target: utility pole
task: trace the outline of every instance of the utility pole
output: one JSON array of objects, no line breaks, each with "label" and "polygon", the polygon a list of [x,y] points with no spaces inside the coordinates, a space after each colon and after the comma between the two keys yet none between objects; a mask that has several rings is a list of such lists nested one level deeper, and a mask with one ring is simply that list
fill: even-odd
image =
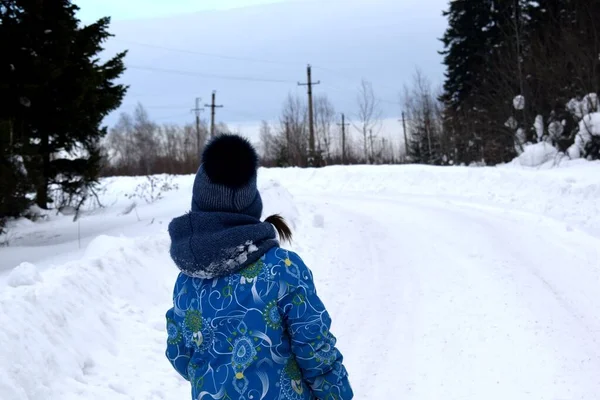
[{"label": "utility pole", "polygon": [[211,138],[215,138],[215,112],[216,108],[223,108],[223,105],[217,105],[215,104],[216,100],[216,91],[212,91],[212,103],[209,105],[205,105],[205,107],[210,107],[211,109],[211,128],[210,130]]},{"label": "utility pole", "polygon": [[406,125],[405,112],[402,112],[402,117],[403,131],[404,137],[405,149],[406,153],[405,158],[408,159],[409,155],[409,151],[408,140],[407,136]]},{"label": "utility pole", "polygon": [[368,138],[369,138],[368,142],[368,146],[370,151],[368,153],[368,163],[370,164],[374,164],[375,160],[374,159],[374,151],[373,132],[373,128],[369,129],[369,134]]},{"label": "utility pole", "polygon": [[350,124],[345,122],[345,115],[346,114],[342,113],[342,120],[341,124],[338,124],[338,126],[341,126],[342,132],[342,164],[345,165],[346,163],[346,126],[349,126]]},{"label": "utility pole", "polygon": [[314,120],[313,99],[312,86],[320,84],[320,81],[312,82],[312,75],[311,66],[310,63],[307,67],[307,83],[298,83],[299,86],[308,86],[308,102],[309,124],[309,166],[314,166],[315,158],[315,143]]},{"label": "utility pole", "polygon": [[198,157],[200,157],[201,151],[201,144],[200,123],[200,113],[205,110],[201,107],[200,109],[200,104],[201,98],[196,98],[195,108],[192,109],[192,112],[195,112],[196,118],[196,125],[197,147],[197,151]]}]

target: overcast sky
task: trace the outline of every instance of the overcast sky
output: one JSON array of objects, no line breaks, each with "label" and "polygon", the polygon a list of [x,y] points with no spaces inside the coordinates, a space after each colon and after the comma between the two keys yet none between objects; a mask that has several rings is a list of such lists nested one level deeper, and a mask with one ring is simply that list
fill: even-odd
[{"label": "overcast sky", "polygon": [[211,10],[222,10],[263,4],[289,1],[291,0],[76,0],[75,2],[81,9],[80,18],[84,21],[91,21],[104,16],[111,16],[114,20],[123,19],[131,19],[148,18]]},{"label": "overcast sky", "polygon": [[217,102],[226,106],[218,111],[217,119],[235,128],[249,129],[258,125],[261,120],[277,121],[284,100],[289,93],[306,98],[306,89],[296,84],[306,79],[306,64],[312,63],[314,79],[322,82],[314,88],[317,95],[328,95],[338,114],[343,113],[351,120],[357,113],[356,96],[362,78],[372,83],[384,117],[393,131],[399,126],[398,121],[402,111],[401,96],[404,85],[410,83],[416,68],[420,68],[436,87],[442,84],[444,71],[438,51],[442,49],[440,39],[447,25],[441,13],[448,5],[448,0],[125,0],[79,0],[80,17],[85,23],[108,14],[114,18],[110,31],[117,36],[106,44],[107,55],[126,49],[130,50],[126,62],[127,70],[121,81],[131,87],[122,107],[105,120],[108,125],[114,125],[120,112],[131,112],[140,101],[158,123],[185,123],[194,121],[191,111],[196,97],[202,97],[202,105],[208,102],[212,91],[217,90]]}]

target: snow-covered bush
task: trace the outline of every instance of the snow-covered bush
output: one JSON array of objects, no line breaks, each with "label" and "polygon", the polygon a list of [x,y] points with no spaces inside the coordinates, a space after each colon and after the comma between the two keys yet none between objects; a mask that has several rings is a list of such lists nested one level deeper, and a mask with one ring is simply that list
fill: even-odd
[{"label": "snow-covered bush", "polygon": [[568,155],[574,159],[579,158],[600,159],[600,112],[596,112],[585,115],[579,123],[579,130],[575,138],[575,142],[568,150]]},{"label": "snow-covered bush", "polygon": [[517,95],[513,100],[513,105],[515,109],[520,111],[525,109],[525,97],[522,95]]},{"label": "snow-covered bush", "polygon": [[144,182],[137,185],[134,193],[128,194],[126,198],[131,199],[136,198],[143,199],[146,203],[151,204],[162,199],[167,192],[180,189],[177,183],[173,183],[173,175],[161,175],[159,176],[146,176],[146,180]]},{"label": "snow-covered bush", "polygon": [[512,162],[525,167],[540,167],[544,165],[558,165],[564,156],[551,144],[547,142],[541,142],[539,143],[526,145],[522,154],[521,154]]},{"label": "snow-covered bush", "polygon": [[[536,135],[528,138],[526,132],[528,128],[520,127],[512,115],[504,125],[515,130],[514,140],[517,153],[519,155],[515,161],[522,165],[532,167],[539,166],[553,160],[559,160],[565,155],[572,159],[600,159],[600,124],[599,99],[597,94],[592,93],[580,98],[573,98],[565,105],[566,109],[571,115],[575,122],[568,124],[566,120],[555,120],[552,114],[547,122],[542,115],[537,115],[530,128],[536,131]],[[522,96],[516,96],[512,103],[517,111],[522,110],[525,100]]]},{"label": "snow-covered bush", "polygon": [[567,109],[576,117],[579,119],[583,119],[587,115],[598,111],[598,96],[596,93],[592,93],[585,96],[581,99],[574,98],[569,101],[567,105]]},{"label": "snow-covered bush", "polygon": [[599,101],[597,93],[592,93],[585,96],[581,99],[573,99],[567,104],[567,108],[578,121],[578,129],[575,135],[573,145],[567,149],[567,153],[571,159],[583,158],[590,159],[600,159],[600,122]]},{"label": "snow-covered bush", "polygon": [[485,167],[487,166],[486,162],[482,160],[483,161],[474,161],[469,164],[469,167]]}]

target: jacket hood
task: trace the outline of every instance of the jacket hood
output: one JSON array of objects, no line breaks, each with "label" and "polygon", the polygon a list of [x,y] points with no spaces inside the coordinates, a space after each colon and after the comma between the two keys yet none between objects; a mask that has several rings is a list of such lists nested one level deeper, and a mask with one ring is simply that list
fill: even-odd
[{"label": "jacket hood", "polygon": [[262,222],[258,219],[244,214],[205,212],[191,212],[173,220],[168,227],[171,240],[170,255],[177,266],[184,274],[195,278],[210,279],[231,275],[260,259],[268,250],[279,245],[274,228],[271,224]]}]

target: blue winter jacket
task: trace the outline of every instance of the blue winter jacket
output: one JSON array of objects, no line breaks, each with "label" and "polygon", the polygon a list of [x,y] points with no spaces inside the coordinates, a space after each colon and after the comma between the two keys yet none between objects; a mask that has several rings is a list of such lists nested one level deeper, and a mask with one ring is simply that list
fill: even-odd
[{"label": "blue winter jacket", "polygon": [[259,261],[232,275],[211,279],[192,278],[182,273],[178,277],[173,295],[174,307],[167,312],[168,344],[166,354],[174,368],[192,384],[192,399],[279,400],[307,400],[312,399],[345,400],[354,398],[347,372],[342,363],[343,357],[335,346],[336,340],[330,331],[331,320],[315,289],[311,272],[297,254],[275,247],[268,251]]}]

